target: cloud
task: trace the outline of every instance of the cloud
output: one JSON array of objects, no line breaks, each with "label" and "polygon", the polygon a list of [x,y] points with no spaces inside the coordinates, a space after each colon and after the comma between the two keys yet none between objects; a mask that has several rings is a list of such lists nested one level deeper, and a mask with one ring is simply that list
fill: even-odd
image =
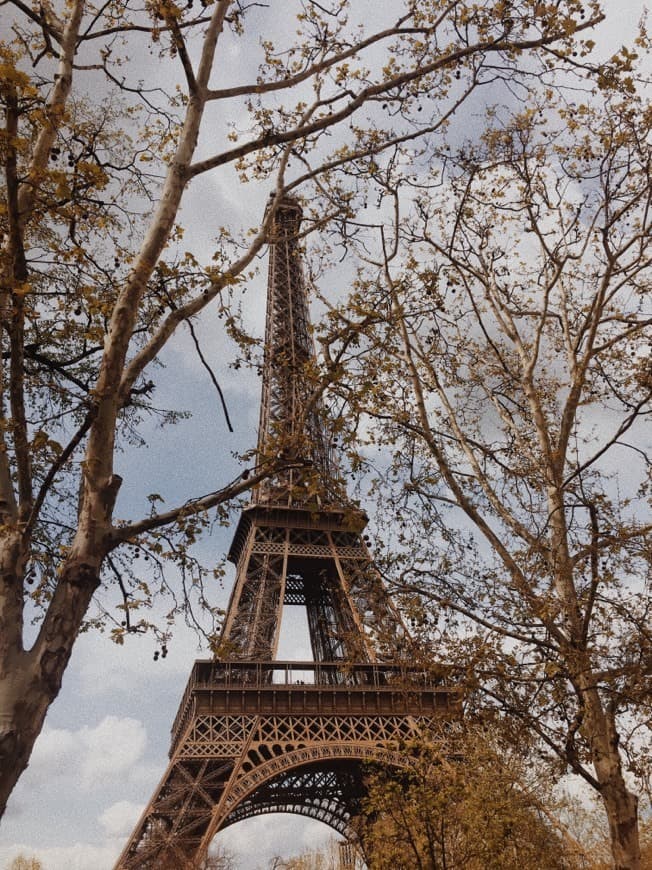
[{"label": "cloud", "polygon": [[237,865],[240,870],[256,870],[267,867],[272,857],[298,855],[308,849],[320,849],[335,835],[334,831],[322,822],[290,814],[284,813],[256,817],[236,824],[219,833],[214,845],[221,847],[235,856]]},{"label": "cloud", "polygon": [[[199,646],[199,640],[196,633],[180,621],[174,628],[173,639],[168,645],[169,651],[165,660],[153,661],[153,652],[158,644],[153,637],[127,637],[123,646],[116,645],[104,634],[88,634],[79,639],[70,673],[78,682],[79,689],[84,697],[98,698],[105,697],[111,701],[111,709],[124,709],[124,700],[121,696],[147,693],[151,697],[156,691],[170,682],[174,683],[176,696],[180,697],[195,659],[207,655]],[[163,625],[165,617],[165,609],[163,603],[150,614]],[[215,603],[219,604],[217,592],[213,597]]]},{"label": "cloud", "polygon": [[36,742],[31,758],[29,769],[32,775],[40,774],[43,778],[64,774],[69,770],[70,764],[75,755],[77,742],[74,734],[71,730],[50,728],[46,725]]},{"label": "cloud", "polygon": [[145,805],[125,800],[114,803],[110,806],[100,815],[99,820],[104,829],[109,836],[125,839],[130,836],[143,810]]},{"label": "cloud", "polygon": [[106,716],[95,729],[82,728],[78,733],[84,751],[82,765],[82,781],[90,785],[97,779],[120,778],[131,770],[144,754],[147,741],[146,731],[142,722],[128,718],[123,719],[113,716]]},{"label": "cloud", "polygon": [[40,781],[48,780],[55,776],[59,778],[74,776],[85,790],[89,790],[98,782],[123,779],[131,774],[144,754],[147,743],[147,735],[143,723],[136,719],[107,716],[95,727],[83,727],[76,731],[50,728],[46,725],[36,743],[29,768],[30,779]]},{"label": "cloud", "polygon": [[[142,811],[143,804],[116,798],[131,793],[144,783],[149,792],[161,770],[152,771],[143,761],[148,742],[147,730],[139,719],[107,715],[96,724],[83,726],[75,730],[45,727],[36,744],[28,770],[17,787],[18,799],[6,820],[4,848],[0,848],[0,867],[6,867],[16,855],[37,856],[47,870],[111,870],[119,853]],[[30,813],[41,819],[37,830],[30,830]]]}]

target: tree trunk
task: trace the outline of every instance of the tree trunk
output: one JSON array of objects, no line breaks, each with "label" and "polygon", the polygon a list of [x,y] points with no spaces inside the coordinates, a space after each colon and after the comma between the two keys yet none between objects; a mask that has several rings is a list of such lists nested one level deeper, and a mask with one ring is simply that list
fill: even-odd
[{"label": "tree trunk", "polygon": [[628,790],[619,769],[604,787],[601,793],[606,810],[610,834],[611,846],[615,870],[642,870],[638,826],[638,798]]},{"label": "tree trunk", "polygon": [[58,582],[55,594],[37,640],[30,651],[23,650],[20,642],[15,640],[12,644],[0,643],[0,819],[3,814],[9,797],[17,781],[26,768],[35,742],[42,729],[48,709],[59,693],[63,676],[82,622],[93,595],[99,584],[99,565],[76,562],[68,563]]},{"label": "tree trunk", "polygon": [[26,765],[29,754],[29,747],[23,747],[16,726],[16,713],[24,694],[23,680],[28,664],[22,641],[23,607],[23,593],[25,550],[22,545],[20,528],[6,516],[0,534],[0,814],[1,818],[9,794],[18,777]]},{"label": "tree trunk", "polygon": [[641,870],[641,860],[638,821],[638,798],[628,790],[623,774],[622,759],[619,749],[619,739],[613,710],[605,707],[595,686],[595,679],[591,676],[587,679],[579,678],[580,692],[584,701],[586,727],[585,734],[591,746],[593,764],[608,822],[612,854],[615,870]]},{"label": "tree trunk", "polygon": [[13,660],[0,678],[0,819],[4,813],[8,799],[19,778],[26,768],[35,742],[42,728],[46,713],[53,697],[46,687],[33,678],[29,653],[22,652],[19,656],[12,656]]}]

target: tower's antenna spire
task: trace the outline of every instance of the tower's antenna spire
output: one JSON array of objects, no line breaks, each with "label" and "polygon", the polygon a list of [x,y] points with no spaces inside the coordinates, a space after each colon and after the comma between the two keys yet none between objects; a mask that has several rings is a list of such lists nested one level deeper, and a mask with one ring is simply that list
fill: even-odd
[{"label": "tower's antenna spire", "polygon": [[315,377],[316,365],[314,346],[310,332],[307,290],[303,274],[299,232],[302,218],[302,208],[296,199],[285,195],[276,205],[271,225],[262,394],[258,439],[259,461],[284,459],[296,461],[299,466],[280,473],[258,487],[253,502],[291,505],[304,504],[308,501],[323,501],[325,493],[333,489],[334,477],[329,458],[326,439],[321,417],[321,406]]}]

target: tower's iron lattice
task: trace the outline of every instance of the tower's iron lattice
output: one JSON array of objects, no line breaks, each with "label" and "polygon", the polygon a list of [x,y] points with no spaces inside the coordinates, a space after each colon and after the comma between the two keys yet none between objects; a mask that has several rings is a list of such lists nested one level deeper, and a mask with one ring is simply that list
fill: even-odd
[{"label": "tower's iron lattice", "polygon": [[[200,867],[215,834],[232,823],[264,813],[291,812],[319,819],[347,837],[364,791],[362,765],[366,760],[399,765],[405,763],[397,745],[456,713],[460,693],[439,674],[406,665],[408,637],[375,569],[362,536],[366,517],[349,503],[333,466],[327,426],[314,384],[315,355],[309,329],[308,305],[297,238],[301,219],[301,207],[288,197],[277,206],[271,229],[266,332],[258,452],[262,460],[281,456],[289,467],[258,486],[238,522],[229,556],[236,566],[236,577],[221,638],[221,661],[196,661],[173,725],[169,766],[117,864],[117,870],[177,870]],[[276,661],[282,606],[291,604],[305,606],[312,652],[308,663]]]}]

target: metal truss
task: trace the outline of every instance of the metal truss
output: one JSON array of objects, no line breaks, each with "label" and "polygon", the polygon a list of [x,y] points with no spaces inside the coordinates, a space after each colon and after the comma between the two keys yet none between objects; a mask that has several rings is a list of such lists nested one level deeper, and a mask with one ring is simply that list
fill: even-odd
[{"label": "metal truss", "polygon": [[256,659],[275,657],[279,637],[281,610],[284,604],[302,604],[306,607],[313,654],[316,661],[333,661],[342,660],[373,661],[382,647],[390,647],[389,656],[394,658],[405,645],[407,636],[399,616],[384,589],[360,535],[354,536],[345,529],[331,527],[335,520],[327,511],[317,515],[305,513],[313,523],[313,528],[294,528],[272,523],[285,521],[269,508],[262,512],[253,508],[248,512],[247,521],[250,527],[239,555],[237,574],[222,637],[223,654],[231,658]]},{"label": "metal truss", "polygon": [[[262,391],[258,443],[258,453],[261,458],[273,458],[279,455],[304,461],[304,467],[278,474],[259,486],[256,496],[257,501],[291,505],[301,504],[319,494],[320,501],[332,497],[335,481],[323,424],[321,403],[315,397],[315,357],[313,341],[310,334],[307,291],[304,279],[298,236],[301,219],[301,208],[295,200],[287,199],[276,211],[270,241],[267,307]],[[340,498],[342,489],[337,487]]]}]

